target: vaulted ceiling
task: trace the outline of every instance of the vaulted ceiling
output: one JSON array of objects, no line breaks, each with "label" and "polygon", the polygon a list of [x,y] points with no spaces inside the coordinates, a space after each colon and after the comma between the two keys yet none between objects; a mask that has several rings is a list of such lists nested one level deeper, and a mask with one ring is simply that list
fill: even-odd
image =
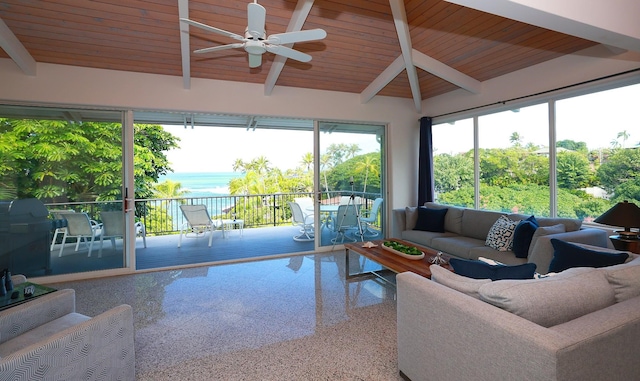
[{"label": "vaulted ceiling", "polygon": [[[296,44],[294,48],[311,55],[313,59],[307,64],[265,53],[261,67],[249,69],[246,51],[235,49],[199,54],[191,53],[195,49],[231,43],[231,39],[180,23],[179,18],[184,17],[242,35],[246,26],[248,1],[214,0],[3,0],[0,6],[0,58],[12,58],[27,75],[35,75],[35,62],[168,75],[182,77],[183,88],[189,88],[193,77],[263,84],[268,97],[276,86],[285,86],[358,93],[364,103],[376,95],[410,98],[418,105],[423,100],[461,88],[473,93],[482,92],[482,82],[607,41],[597,38],[611,31],[589,34],[584,23],[570,24],[563,16],[538,17],[541,11],[521,6],[518,10],[508,6],[519,1],[499,0],[490,3],[505,5],[499,12],[493,9],[476,10],[466,6],[491,7],[482,1],[466,0],[259,0],[267,10],[266,23],[267,35],[302,29],[322,28],[328,33],[324,40]],[[632,30],[631,43],[640,41]],[[520,0],[521,4],[534,1]]]}]

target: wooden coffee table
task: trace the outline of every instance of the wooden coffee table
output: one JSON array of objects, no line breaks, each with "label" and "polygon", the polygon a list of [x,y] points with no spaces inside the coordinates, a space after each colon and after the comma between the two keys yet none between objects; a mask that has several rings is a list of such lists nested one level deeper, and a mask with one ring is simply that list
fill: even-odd
[{"label": "wooden coffee table", "polygon": [[[372,260],[395,273],[410,271],[430,279],[431,273],[429,268],[431,264],[431,259],[435,257],[438,251],[399,239],[391,238],[393,239],[371,241],[378,246],[371,248],[362,247],[363,242],[349,243],[344,244],[346,255],[346,278],[349,279],[358,277],[374,275],[388,281],[386,278],[377,271],[373,271],[351,274],[349,268],[349,252],[352,251],[360,255]],[[406,258],[386,250],[381,247],[384,241],[395,241],[410,246],[415,246],[425,253],[425,257],[419,260],[414,260]],[[450,257],[443,253],[442,257],[448,261]],[[444,267],[450,269],[448,262]]]}]

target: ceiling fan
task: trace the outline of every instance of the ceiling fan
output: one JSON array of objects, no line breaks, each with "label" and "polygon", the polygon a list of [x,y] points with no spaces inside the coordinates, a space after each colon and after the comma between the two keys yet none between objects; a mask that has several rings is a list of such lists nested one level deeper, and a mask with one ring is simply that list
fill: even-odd
[{"label": "ceiling fan", "polygon": [[242,42],[200,49],[194,51],[194,53],[204,53],[235,48],[242,48],[249,54],[249,67],[253,68],[261,66],[262,60],[262,53],[269,52],[302,62],[309,62],[312,58],[310,55],[290,48],[282,45],[310,41],[319,40],[326,37],[326,32],[322,29],[315,29],[274,34],[267,37],[265,29],[266,9],[256,1],[247,5],[247,26],[244,37],[240,35],[185,18],[180,18],[181,21],[193,26],[215,33],[223,35]]}]

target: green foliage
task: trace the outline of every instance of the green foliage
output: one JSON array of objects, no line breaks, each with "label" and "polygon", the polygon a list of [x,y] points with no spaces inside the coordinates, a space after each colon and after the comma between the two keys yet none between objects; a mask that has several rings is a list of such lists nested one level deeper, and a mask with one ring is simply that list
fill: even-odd
[{"label": "green foliage", "polygon": [[620,202],[625,200],[636,203],[636,204],[640,204],[640,178],[635,178],[624,182],[619,185],[615,188],[614,195],[612,198],[612,202]]},{"label": "green foliage", "polygon": [[597,177],[605,190],[611,193],[619,186],[628,181],[636,180],[640,175],[640,149],[618,149],[597,169]]},{"label": "green foliage", "polygon": [[566,151],[557,153],[557,181],[559,187],[567,189],[576,189],[588,186],[591,178],[591,173],[589,163],[585,155],[577,152],[569,151]]},{"label": "green foliage", "polygon": [[[0,156],[0,186],[3,198],[24,198],[35,197],[47,202],[92,201],[122,200],[122,147],[121,142],[122,128],[120,123],[72,122],[49,120],[18,120],[0,119]],[[164,151],[177,146],[177,139],[157,125],[135,125],[134,130],[134,170],[136,198],[151,197],[153,187],[159,176],[169,169]]]},{"label": "green foliage", "polygon": [[571,140],[566,139],[568,140],[564,140],[558,141],[556,143],[556,147],[564,148],[568,150],[575,151],[580,153],[585,154],[589,151],[585,142],[578,142]]},{"label": "green foliage", "polygon": [[459,155],[442,154],[434,156],[433,166],[435,183],[435,189],[436,193],[453,191],[461,188],[466,185],[473,184],[474,174],[474,170],[473,159],[467,156]]},{"label": "green foliage", "polygon": [[519,147],[514,147],[505,149],[480,149],[480,174],[481,182],[488,185],[504,187],[517,184],[532,184],[543,185],[548,184],[549,170],[548,159],[544,156],[533,154],[532,151]]},{"label": "green foliage", "polygon": [[[353,176],[354,188],[355,192],[365,191],[365,185],[368,193],[381,193],[380,172],[381,165],[380,162],[380,153],[374,152],[354,157],[336,166],[327,173],[327,181],[331,190],[351,191],[350,180]],[[363,170],[368,167],[368,171]]]}]

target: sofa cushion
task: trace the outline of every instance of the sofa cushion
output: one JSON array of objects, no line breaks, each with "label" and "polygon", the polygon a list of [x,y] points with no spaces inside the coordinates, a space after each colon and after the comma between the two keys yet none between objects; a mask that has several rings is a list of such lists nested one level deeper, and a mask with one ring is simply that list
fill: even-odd
[{"label": "sofa cushion", "polygon": [[431,265],[430,270],[432,275],[431,280],[475,298],[480,299],[478,291],[480,287],[484,284],[491,282],[491,279],[475,279],[459,275],[438,265]]},{"label": "sofa cushion", "polygon": [[510,279],[532,279],[537,265],[530,263],[510,266],[504,265],[492,265],[480,260],[467,260],[455,258],[451,258],[449,262],[453,268],[456,274],[476,279],[489,279],[493,280]]},{"label": "sofa cushion", "polygon": [[518,222],[514,221],[503,215],[493,224],[486,238],[485,245],[500,251],[507,251],[511,250],[513,243],[514,232]]},{"label": "sofa cushion", "polygon": [[417,222],[418,216],[417,207],[406,207],[405,209],[406,223],[405,230],[413,230]]},{"label": "sofa cushion", "polygon": [[0,344],[0,357],[5,357],[17,351],[51,336],[85,321],[90,320],[90,317],[77,313],[73,312],[51,321],[28,331],[12,339]]},{"label": "sofa cushion", "polygon": [[443,205],[432,202],[427,202],[423,205],[431,209],[448,209],[448,210],[445,216],[444,227],[445,231],[455,233],[461,235],[462,233],[462,218],[464,210],[463,208],[455,207],[456,206]]},{"label": "sofa cushion", "polygon": [[554,234],[564,233],[567,230],[563,224],[556,224],[558,225],[546,226],[541,226],[537,228],[533,236],[529,247],[528,256],[530,256],[532,252],[538,237],[543,236]]},{"label": "sofa cushion", "polygon": [[493,225],[503,213],[491,211],[470,209],[465,209],[462,218],[462,235],[473,238],[485,240],[490,230]]},{"label": "sofa cushion", "polygon": [[529,247],[532,239],[535,232],[539,226],[536,219],[533,215],[528,218],[519,222],[514,231],[513,242],[513,247],[512,249],[516,257],[521,258],[527,258],[528,254]]},{"label": "sofa cushion", "polygon": [[447,232],[443,233],[431,232],[415,230],[405,230],[401,232],[400,238],[404,240],[416,243],[422,245],[426,246],[433,247],[433,239],[444,237],[458,237],[455,234]]},{"label": "sofa cushion", "polygon": [[418,218],[414,228],[414,230],[445,233],[444,227],[445,217],[447,213],[448,209],[445,208],[441,209],[432,209],[422,206],[417,209]]},{"label": "sofa cushion", "polygon": [[582,220],[567,218],[559,218],[541,217],[537,219],[539,226],[544,227],[560,224],[564,225],[566,232],[576,231],[580,229],[582,224]]},{"label": "sofa cushion", "polygon": [[616,252],[598,251],[585,248],[572,243],[553,238],[551,240],[554,250],[554,255],[549,266],[549,272],[560,272],[573,267],[605,267],[624,263],[629,257],[628,253],[624,252]]},{"label": "sofa cushion", "polygon": [[[455,253],[456,256],[466,258],[470,258],[470,251],[477,247],[484,247],[484,240],[481,240],[464,236],[452,236],[450,237],[442,236],[440,237],[434,237],[431,241],[430,247],[434,249],[442,251],[446,253]],[[431,234],[448,234],[446,233],[428,233]]]},{"label": "sofa cushion", "polygon": [[603,270],[607,279],[613,288],[615,293],[616,301],[621,302],[634,297],[640,296],[640,257],[638,257],[627,263],[617,265],[604,268]]},{"label": "sofa cushion", "polygon": [[482,285],[478,291],[482,300],[545,327],[551,327],[614,304],[615,298],[613,288],[609,285],[603,270],[590,268],[572,268],[556,275],[540,279],[524,280],[502,280]]}]

